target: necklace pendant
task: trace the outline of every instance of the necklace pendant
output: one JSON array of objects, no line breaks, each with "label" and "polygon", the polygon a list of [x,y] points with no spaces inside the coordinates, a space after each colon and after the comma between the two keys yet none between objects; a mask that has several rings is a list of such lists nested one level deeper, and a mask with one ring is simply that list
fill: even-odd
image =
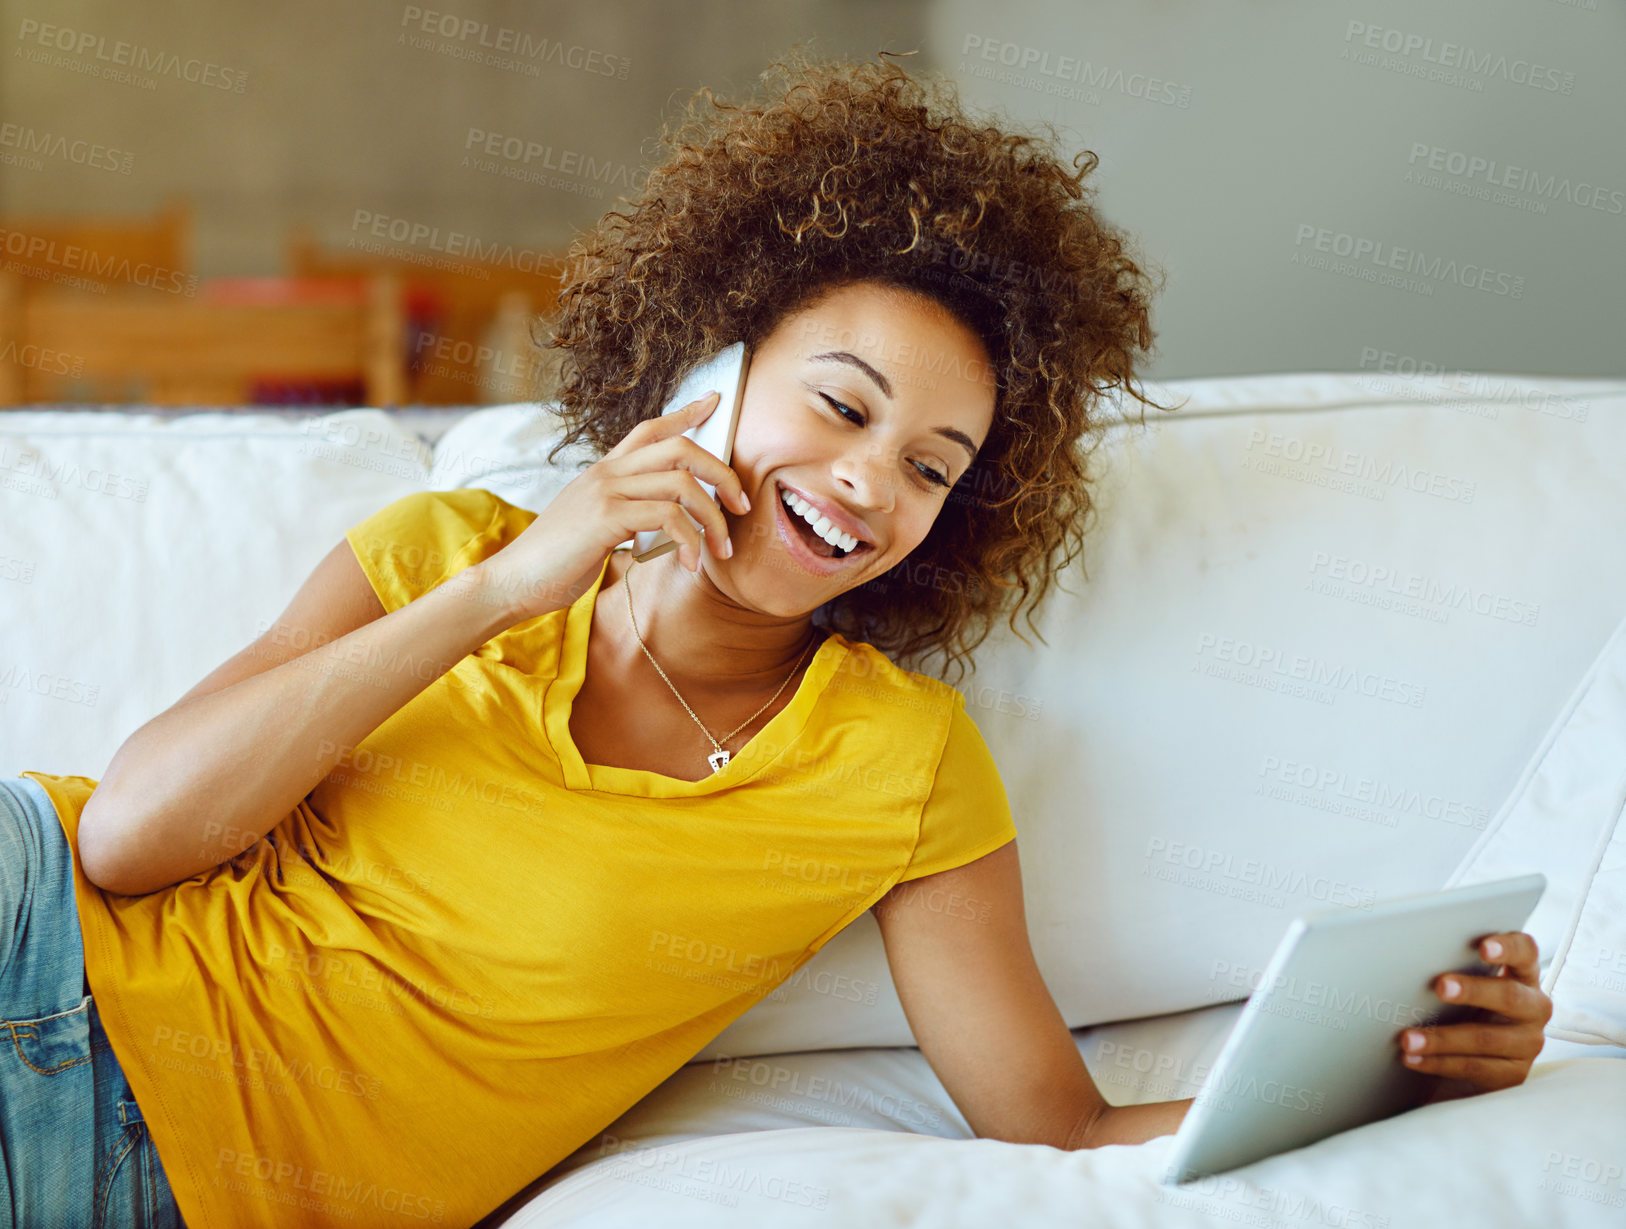
[{"label": "necklace pendant", "polygon": [[708,762],[714,772],[721,771],[730,761],[730,752],[723,748],[707,755]]}]

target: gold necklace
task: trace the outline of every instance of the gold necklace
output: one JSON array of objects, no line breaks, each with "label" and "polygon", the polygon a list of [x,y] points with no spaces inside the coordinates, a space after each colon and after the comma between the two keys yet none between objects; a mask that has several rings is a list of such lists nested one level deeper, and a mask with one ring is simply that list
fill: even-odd
[{"label": "gold necklace", "polygon": [[[692,718],[705,734],[716,750],[706,756],[713,773],[718,772],[729,763],[730,754],[711,734],[681,695],[648,649],[638,629],[630,597],[630,574],[633,565],[629,564],[628,570],[623,579],[629,615],[635,635],[644,653]],[[750,723],[775,701],[796,672],[808,652],[805,647],[791,672],[769,700],[747,719],[723,737],[725,742]]]}]

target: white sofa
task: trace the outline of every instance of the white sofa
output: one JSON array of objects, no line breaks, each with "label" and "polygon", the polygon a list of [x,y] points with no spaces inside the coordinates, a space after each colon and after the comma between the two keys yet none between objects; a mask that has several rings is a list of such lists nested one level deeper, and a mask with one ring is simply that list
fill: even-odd
[{"label": "white sofa", "polygon": [[[872,921],[864,918],[616,1123],[481,1223],[493,1225],[880,1225],[1091,1224],[1618,1225],[1626,1196],[1626,838],[1618,825],[1626,772],[1626,501],[1626,382],[1465,374],[1421,380],[1368,372],[1171,381],[1148,391],[1183,408],[1115,425],[1099,454],[1098,515],[1084,561],[1039,621],[1046,644],[995,633],[962,689],[1000,765],[1017,819],[1031,934],[1042,969],[1096,1081],[1114,1104],[1193,1096],[1270,952],[1294,913],[1541,868],[1551,885],[1532,922],[1557,1010],[1533,1076],[1521,1088],[1425,1108],[1178,1191],[1155,1182],[1170,1139],[1082,1154],[976,1139],[912,1044]],[[0,415],[0,769],[99,775],[122,739],[258,633],[346,528],[408,491],[477,485],[539,510],[575,470],[544,463],[555,423],[543,406],[460,411],[212,412],[15,411]]]}]

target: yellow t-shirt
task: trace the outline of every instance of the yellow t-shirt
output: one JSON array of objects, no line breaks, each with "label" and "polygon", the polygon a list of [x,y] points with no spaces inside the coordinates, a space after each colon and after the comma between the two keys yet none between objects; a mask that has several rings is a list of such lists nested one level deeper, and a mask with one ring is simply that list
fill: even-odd
[{"label": "yellow t-shirt", "polygon": [[[297,808],[237,858],[146,896],[108,895],[83,877],[74,834],[94,780],[27,772],[50,793],[74,853],[75,888],[91,990],[188,1225],[472,1223],[602,1130],[786,979],[897,882],[967,863],[1016,836],[1000,776],[959,692],[836,634],[821,644],[790,702],[717,773],[697,782],[583,762],[568,736],[599,580],[569,608],[512,626],[457,664],[355,746]],[[397,609],[516,537],[536,516],[480,489],[412,494],[385,507],[346,534],[387,612]]]}]

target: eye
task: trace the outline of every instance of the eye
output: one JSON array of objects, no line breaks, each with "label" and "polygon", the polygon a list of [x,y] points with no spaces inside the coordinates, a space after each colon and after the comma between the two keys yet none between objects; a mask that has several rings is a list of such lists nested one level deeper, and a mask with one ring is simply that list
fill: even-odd
[{"label": "eye", "polygon": [[855,416],[847,420],[857,422],[859,426],[864,424],[864,419],[858,412],[843,404],[821,391],[817,394],[841,414],[845,415],[850,414]]},{"label": "eye", "polygon": [[[820,390],[817,394],[848,421],[861,426],[865,424],[863,416],[851,408],[839,402]],[[946,488],[952,486],[951,480],[939,472],[917,462],[911,462],[914,466],[931,484]]]}]

